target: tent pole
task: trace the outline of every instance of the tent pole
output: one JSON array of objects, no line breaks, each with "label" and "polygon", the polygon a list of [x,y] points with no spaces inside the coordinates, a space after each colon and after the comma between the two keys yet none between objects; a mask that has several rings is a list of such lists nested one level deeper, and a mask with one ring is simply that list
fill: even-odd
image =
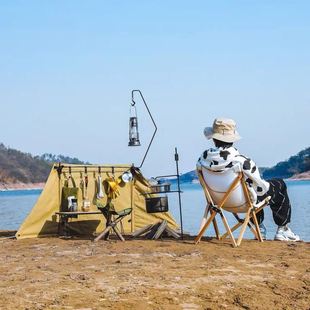
[{"label": "tent pole", "polygon": [[[134,185],[133,187],[134,179],[131,183],[131,195],[130,200],[132,212],[131,213],[131,231],[133,234],[135,227],[135,211],[133,207],[134,205],[133,201],[134,195]],[[132,169],[134,169],[134,164],[132,164]]]},{"label": "tent pole", "polygon": [[181,237],[182,241],[184,239],[183,232],[183,225],[182,212],[181,195],[180,182],[179,167],[178,165],[179,157],[176,146],[175,149],[175,160],[176,164],[177,178],[178,194],[179,208],[180,215],[181,233]]},{"label": "tent pole", "polygon": [[62,166],[60,161],[58,164],[58,167],[55,167],[56,171],[57,169],[58,177],[58,190],[59,196],[58,194],[59,200],[59,209],[60,211],[61,199],[62,199],[61,194],[61,175],[63,167],[63,164]]}]

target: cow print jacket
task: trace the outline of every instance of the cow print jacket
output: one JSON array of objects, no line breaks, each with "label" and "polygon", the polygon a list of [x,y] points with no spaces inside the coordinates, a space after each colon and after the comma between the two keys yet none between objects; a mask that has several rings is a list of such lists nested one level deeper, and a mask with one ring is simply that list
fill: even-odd
[{"label": "cow print jacket", "polygon": [[197,165],[197,169],[205,168],[214,171],[224,171],[231,168],[236,165],[239,165],[245,176],[245,180],[249,189],[252,190],[254,189],[258,197],[259,196],[264,195],[269,189],[269,183],[262,179],[260,175],[259,171],[255,163],[250,159],[240,154],[236,148],[232,147],[225,148],[219,147],[221,148],[211,148],[205,151],[198,160]]}]

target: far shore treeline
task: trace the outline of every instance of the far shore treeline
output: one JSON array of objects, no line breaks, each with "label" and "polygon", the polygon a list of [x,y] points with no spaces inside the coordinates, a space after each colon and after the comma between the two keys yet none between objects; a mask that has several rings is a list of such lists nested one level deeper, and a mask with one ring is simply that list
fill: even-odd
[{"label": "far shore treeline", "polygon": [[[305,173],[307,173],[307,178],[310,178],[310,147],[309,147],[299,152],[297,155],[292,156],[287,160],[279,162],[274,166],[270,168],[266,167],[259,167],[260,172],[264,179],[279,178],[288,179],[296,176],[298,179],[298,175]],[[195,169],[191,171],[181,175],[180,179],[182,183],[191,183],[198,179]]]},{"label": "far shore treeline", "polygon": [[[50,172],[51,166],[54,162],[59,162],[73,164],[89,164],[89,162],[84,162],[78,159],[62,155],[44,154],[40,156],[35,156],[7,147],[3,144],[0,144],[0,184],[29,183],[36,183],[45,182]],[[290,178],[296,175],[309,172],[310,176],[310,146],[285,161],[280,162],[273,167],[269,168],[263,167],[260,168],[261,173],[265,179],[276,177],[285,178]],[[197,176],[195,170],[194,170],[181,175],[181,182],[192,182],[196,180]]]}]

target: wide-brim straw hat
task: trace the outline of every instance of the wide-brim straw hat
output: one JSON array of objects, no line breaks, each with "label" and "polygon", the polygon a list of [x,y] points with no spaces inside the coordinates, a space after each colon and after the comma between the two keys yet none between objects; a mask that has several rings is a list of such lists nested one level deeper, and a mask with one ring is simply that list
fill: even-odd
[{"label": "wide-brim straw hat", "polygon": [[229,143],[231,143],[240,140],[241,138],[237,131],[236,130],[236,123],[234,120],[226,118],[216,118],[213,123],[213,127],[206,127],[204,130],[204,135],[205,135],[207,139],[214,139]]}]

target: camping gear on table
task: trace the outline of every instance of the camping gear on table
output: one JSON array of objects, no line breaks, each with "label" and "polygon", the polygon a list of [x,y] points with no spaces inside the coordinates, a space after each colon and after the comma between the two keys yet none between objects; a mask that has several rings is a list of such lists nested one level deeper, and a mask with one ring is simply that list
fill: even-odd
[{"label": "camping gear on table", "polygon": [[[72,198],[71,199],[72,204],[69,207],[69,199],[67,198],[72,197],[74,197],[76,205],[77,207],[78,201],[78,197],[79,189],[76,185],[75,181],[71,175],[70,174],[69,178],[66,178],[64,184],[64,185],[62,188],[61,201],[61,205],[60,210],[65,212],[69,212],[73,210],[69,210],[73,203],[72,201]],[[73,187],[69,187],[69,184],[71,180],[72,186]]]},{"label": "camping gear on table", "polygon": [[[256,216],[256,214],[266,206],[270,200],[270,196],[269,196],[257,204],[251,200],[251,197],[245,181],[244,175],[239,166],[233,166],[232,168],[225,171],[218,172],[212,171],[206,168],[197,169],[197,173],[199,178],[200,183],[203,188],[207,202],[207,204],[199,232],[195,240],[196,245],[200,241],[204,233],[211,223],[212,221],[217,238],[218,240],[223,240],[227,237],[229,237],[234,247],[240,246],[246,228],[249,227],[257,240],[263,242]],[[232,227],[229,226],[225,216],[223,210],[233,213],[238,223]],[[219,214],[226,230],[226,234],[220,235],[216,219],[216,214]],[[232,233],[234,231],[241,226],[241,228],[237,242],[236,241]],[[245,214],[244,219],[240,218],[238,214],[242,213]],[[254,227],[252,225],[250,219],[253,219]]]},{"label": "camping gear on table", "polygon": [[68,211],[70,212],[74,212],[78,211],[77,197],[76,199],[75,196],[69,196],[68,199]]}]

